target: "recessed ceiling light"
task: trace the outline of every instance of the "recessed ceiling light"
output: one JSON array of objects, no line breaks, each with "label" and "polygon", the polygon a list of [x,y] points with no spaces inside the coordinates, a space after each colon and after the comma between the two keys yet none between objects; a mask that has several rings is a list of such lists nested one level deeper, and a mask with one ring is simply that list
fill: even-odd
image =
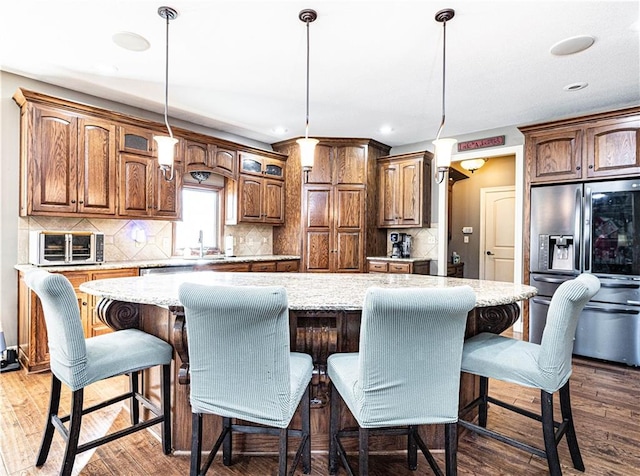
[{"label": "recessed ceiling light", "polygon": [[125,49],[132,51],[144,51],[149,49],[150,45],[149,41],[140,35],[132,32],[120,32],[113,35],[112,39],[115,44]]},{"label": "recessed ceiling light", "polygon": [[550,53],[554,55],[568,55],[577,53],[585,50],[592,46],[595,41],[595,37],[585,35],[568,38],[560,41],[553,45],[550,50]]},{"label": "recessed ceiling light", "polygon": [[272,127],[272,132],[278,135],[282,135],[286,133],[289,130],[285,127],[283,126],[278,126],[273,128]]},{"label": "recessed ceiling light", "polygon": [[577,91],[585,88],[589,85],[588,84],[587,82],[575,82],[577,83],[572,83],[567,85],[563,87],[563,90],[568,91]]},{"label": "recessed ceiling light", "polygon": [[391,134],[394,130],[391,126],[387,125],[384,125],[379,128],[379,132],[383,134]]}]

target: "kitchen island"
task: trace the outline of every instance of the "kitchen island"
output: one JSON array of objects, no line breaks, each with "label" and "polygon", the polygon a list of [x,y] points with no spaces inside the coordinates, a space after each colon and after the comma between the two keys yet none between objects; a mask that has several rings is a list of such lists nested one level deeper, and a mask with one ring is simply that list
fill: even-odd
[{"label": "kitchen island", "polygon": [[[241,273],[200,272],[196,273],[167,274],[91,281],[79,285],[82,291],[102,298],[98,306],[98,317],[114,329],[136,327],[157,336],[172,344],[175,350],[175,375],[173,391],[173,443],[176,450],[189,450],[191,433],[190,427],[191,415],[188,398],[188,365],[187,338],[183,311],[177,296],[179,285],[183,282],[240,286],[283,285],[287,290],[290,312],[291,348],[312,355],[314,362],[314,374],[312,382],[312,449],[325,451],[328,446],[328,379],[326,375],[326,358],[333,352],[357,352],[362,304],[366,290],[370,286],[391,287],[446,287],[470,285],[476,294],[476,308],[468,314],[466,337],[485,331],[499,333],[511,326],[520,314],[517,302],[536,295],[536,289],[530,286],[509,283],[420,275],[396,274],[271,273]],[[252,435],[243,439],[240,434],[233,442],[240,452],[275,451],[277,447],[270,437]],[[472,400],[477,393],[477,381],[473,376],[464,374],[461,381],[460,405]],[[373,442],[372,450],[389,451],[406,448],[406,442],[397,436]],[[145,377],[145,391],[150,399],[158,399],[157,376],[151,374]],[[441,429],[428,428],[423,435],[432,447],[438,447],[443,440]],[[205,441],[213,441],[217,419],[206,425]]]}]

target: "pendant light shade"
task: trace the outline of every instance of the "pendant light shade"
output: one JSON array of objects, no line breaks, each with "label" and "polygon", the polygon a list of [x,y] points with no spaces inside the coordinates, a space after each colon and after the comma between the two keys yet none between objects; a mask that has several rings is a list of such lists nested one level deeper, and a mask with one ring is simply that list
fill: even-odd
[{"label": "pendant light shade", "polygon": [[305,184],[308,179],[308,174],[311,170],[313,166],[314,160],[315,147],[319,141],[308,137],[309,123],[309,71],[310,57],[309,24],[317,19],[317,15],[316,11],[310,9],[306,9],[299,12],[299,19],[306,24],[307,47],[306,52],[306,111],[305,134],[305,138],[296,140],[300,148],[300,154],[301,166],[304,173]]},{"label": "pendant light shade", "polygon": [[173,180],[174,174],[174,164],[175,146],[179,141],[173,137],[173,133],[168,121],[168,81],[169,59],[169,21],[177,18],[178,14],[176,10],[170,7],[163,6],[158,8],[158,15],[166,20],[165,68],[165,85],[164,108],[164,118],[169,136],[158,135],[153,137],[156,142],[158,150],[158,163],[165,180],[169,181]]},{"label": "pendant light shade", "polygon": [[454,9],[444,9],[437,12],[435,16],[435,20],[443,24],[443,44],[442,67],[442,113],[441,122],[436,137],[432,144],[435,146],[435,159],[437,170],[435,180],[440,184],[442,183],[451,163],[452,149],[458,140],[447,138],[440,138],[445,122],[445,97],[446,75],[446,23],[454,17],[455,13]]}]

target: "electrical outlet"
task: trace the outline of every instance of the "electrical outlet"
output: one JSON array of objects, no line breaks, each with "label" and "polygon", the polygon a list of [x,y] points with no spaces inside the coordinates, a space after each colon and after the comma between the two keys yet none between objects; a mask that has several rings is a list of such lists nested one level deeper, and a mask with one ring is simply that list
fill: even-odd
[{"label": "electrical outlet", "polygon": [[463,240],[465,244],[466,243],[469,243],[469,238],[468,236],[464,236]]},{"label": "electrical outlet", "polygon": [[436,240],[434,236],[428,236],[427,241],[428,244],[435,244],[436,242]]}]

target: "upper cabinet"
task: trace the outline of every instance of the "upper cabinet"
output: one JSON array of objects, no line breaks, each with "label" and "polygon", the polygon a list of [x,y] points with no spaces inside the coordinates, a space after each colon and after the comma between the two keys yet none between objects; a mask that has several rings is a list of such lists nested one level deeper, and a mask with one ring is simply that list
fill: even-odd
[{"label": "upper cabinet", "polygon": [[184,155],[185,171],[188,172],[202,171],[215,173],[233,179],[237,178],[237,170],[238,166],[237,151],[226,148],[220,147],[214,144],[190,140],[184,140]]},{"label": "upper cabinet", "polygon": [[430,227],[431,193],[431,163],[432,155],[428,152],[420,152],[394,156],[389,156],[378,159],[377,167],[379,204],[378,205],[378,226],[398,228],[407,227]]},{"label": "upper cabinet", "polygon": [[525,136],[525,151],[529,182],[534,183],[571,181],[630,176],[640,174],[640,107],[624,110],[521,128]]},{"label": "upper cabinet", "polygon": [[244,152],[239,152],[238,156],[239,168],[238,180],[227,180],[225,185],[226,193],[226,224],[251,223],[264,223],[278,225],[284,223],[285,188],[285,156],[270,156]]}]

